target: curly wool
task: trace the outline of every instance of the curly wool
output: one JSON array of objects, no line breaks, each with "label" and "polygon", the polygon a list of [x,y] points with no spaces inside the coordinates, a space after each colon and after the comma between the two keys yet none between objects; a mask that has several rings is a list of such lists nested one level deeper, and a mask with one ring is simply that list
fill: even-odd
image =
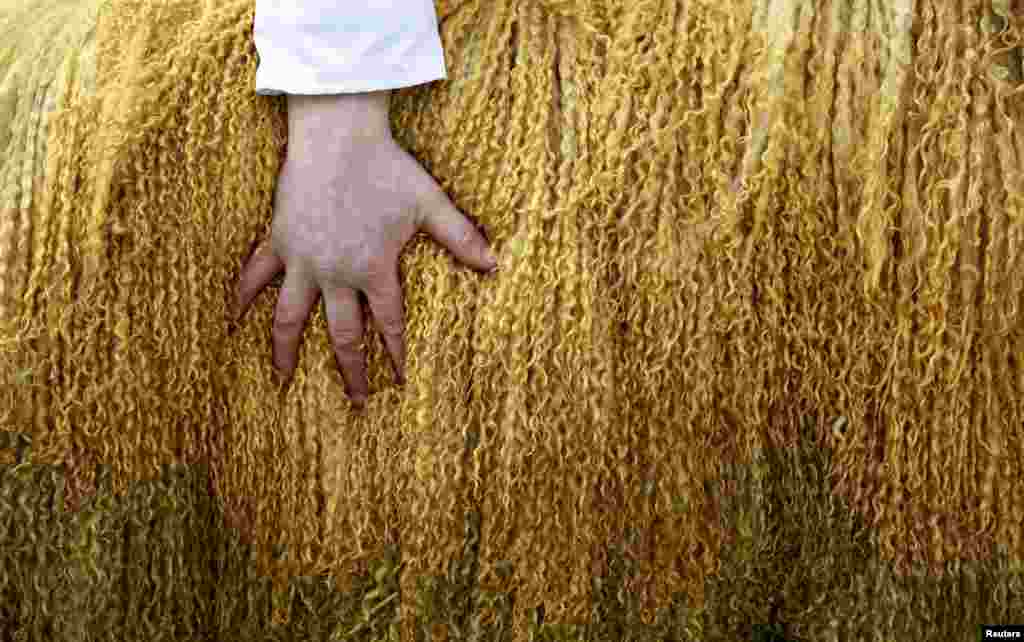
[{"label": "curly wool", "polygon": [[1021,252],[1024,212],[1021,0],[903,0],[891,3],[778,0],[453,0],[437,2],[450,79],[395,92],[392,116],[395,135],[438,179],[460,209],[478,222],[501,257],[498,275],[484,280],[420,235],[401,256],[409,358],[405,388],[392,387],[386,352],[367,317],[371,401],[364,415],[351,412],[332,356],[322,309],[309,322],[293,386],[281,391],[272,378],[269,335],[277,289],[262,293],[240,331],[230,336],[223,316],[243,259],[270,228],[275,181],[287,140],[284,99],[254,95],[253,1],[111,0],[103,2],[3,0],[0,14],[0,175],[0,427],[30,433],[38,458],[71,466],[87,481],[90,461],[111,464],[115,488],[155,476],[166,462],[210,462],[223,509],[263,552],[260,567],[275,573],[347,572],[398,542],[409,567],[402,586],[443,567],[464,542],[466,515],[479,510],[481,583],[517,593],[521,610],[544,602],[553,619],[583,618],[610,542],[623,542],[641,569],[634,582],[649,612],[680,590],[697,602],[727,538],[707,486],[726,464],[753,462],[762,449],[795,444],[800,420],[811,416],[839,459],[835,490],[869,521],[893,566],[983,558],[994,549],[1021,558],[1022,481]]}]

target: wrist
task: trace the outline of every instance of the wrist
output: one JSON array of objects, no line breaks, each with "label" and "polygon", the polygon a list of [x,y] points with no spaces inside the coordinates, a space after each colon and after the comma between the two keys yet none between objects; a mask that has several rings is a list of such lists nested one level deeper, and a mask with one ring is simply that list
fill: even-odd
[{"label": "wrist", "polygon": [[389,114],[391,90],[351,94],[311,95],[287,95],[289,148],[300,152],[314,145],[319,148],[333,144],[344,144],[355,141],[376,140],[391,137]]}]

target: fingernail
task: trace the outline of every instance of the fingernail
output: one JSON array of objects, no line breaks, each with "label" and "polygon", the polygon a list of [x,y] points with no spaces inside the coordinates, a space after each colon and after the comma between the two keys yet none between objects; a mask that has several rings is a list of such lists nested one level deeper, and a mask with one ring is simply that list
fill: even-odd
[{"label": "fingernail", "polygon": [[494,266],[491,270],[492,271],[497,268],[497,264],[498,262],[496,257],[491,249],[485,246],[484,251],[484,257],[485,263],[490,264]]}]

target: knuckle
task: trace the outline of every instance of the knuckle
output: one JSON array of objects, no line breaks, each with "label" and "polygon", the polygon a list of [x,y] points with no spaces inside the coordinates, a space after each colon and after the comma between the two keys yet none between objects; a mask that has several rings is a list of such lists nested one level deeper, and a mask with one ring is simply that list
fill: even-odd
[{"label": "knuckle", "polygon": [[378,320],[379,328],[382,334],[390,336],[401,336],[404,332],[404,322],[401,318],[385,317]]},{"label": "knuckle", "polygon": [[429,221],[432,210],[436,209],[436,205],[431,200],[430,195],[421,193],[414,202],[411,208],[412,216],[414,224],[417,229],[421,228]]},{"label": "knuckle", "polygon": [[303,326],[303,318],[297,315],[284,314],[280,314],[275,316],[272,328],[273,335],[277,337],[290,338],[301,334]]},{"label": "knuckle", "polygon": [[341,328],[331,332],[331,336],[332,342],[337,350],[344,352],[358,352],[362,342],[362,333],[356,330],[349,328]]},{"label": "knuckle", "polygon": [[389,252],[380,252],[372,256],[365,257],[360,266],[360,272],[368,284],[370,284],[370,289],[375,289],[394,269],[397,262],[397,258],[393,258]]},{"label": "knuckle", "polygon": [[[254,258],[262,258],[268,254],[276,252],[279,248],[275,246],[275,239],[267,239],[259,243],[254,252]],[[277,242],[278,246],[279,242]]]}]

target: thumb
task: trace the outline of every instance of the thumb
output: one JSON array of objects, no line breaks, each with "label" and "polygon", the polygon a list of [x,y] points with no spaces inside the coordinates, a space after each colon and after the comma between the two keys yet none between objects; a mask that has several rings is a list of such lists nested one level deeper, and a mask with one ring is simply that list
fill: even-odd
[{"label": "thumb", "polygon": [[429,183],[419,200],[420,213],[418,229],[422,230],[444,246],[456,256],[460,262],[479,270],[489,271],[497,266],[497,261],[485,237],[480,233],[469,219],[458,210],[433,178],[428,175]]}]

